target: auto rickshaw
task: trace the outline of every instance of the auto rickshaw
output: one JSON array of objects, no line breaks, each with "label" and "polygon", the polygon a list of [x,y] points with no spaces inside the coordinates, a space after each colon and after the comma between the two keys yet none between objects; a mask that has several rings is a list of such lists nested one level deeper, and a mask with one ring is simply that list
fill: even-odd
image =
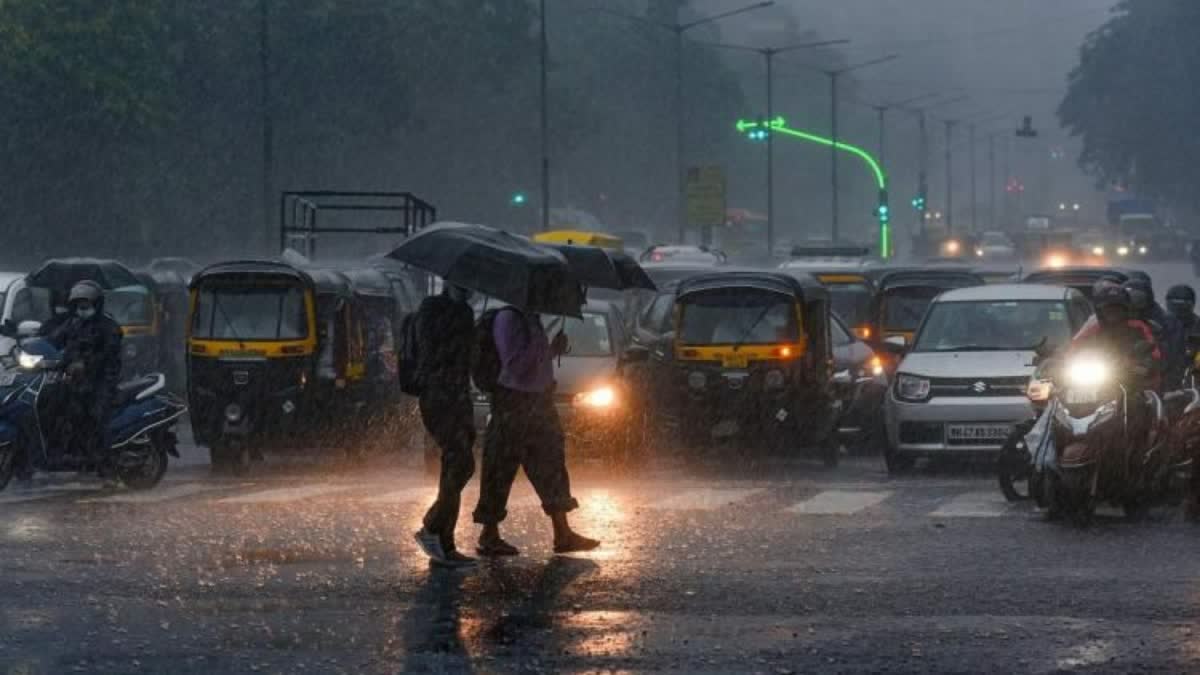
[{"label": "auto rickshaw", "polygon": [[[364,428],[379,410],[395,403],[398,397],[394,350],[395,315],[398,305],[387,276],[377,270],[338,271],[333,269],[303,268],[271,260],[218,263],[199,272],[190,283],[191,305],[188,333],[188,388],[194,434],[198,443],[209,447],[214,468],[242,468],[265,447],[308,445]],[[346,453],[353,455],[357,446],[350,444]]]},{"label": "auto rickshaw", "polygon": [[882,345],[888,338],[902,337],[906,345],[911,342],[929,304],[936,296],[949,289],[981,285],[986,283],[981,276],[965,267],[944,266],[921,268],[882,268],[876,272],[875,282],[876,292],[871,304],[869,329],[872,335],[871,342],[876,346]]},{"label": "auto rickshaw", "polygon": [[798,272],[810,275],[829,290],[832,310],[854,333],[859,339],[868,340],[872,338],[872,331],[869,313],[872,299],[875,293],[875,287],[873,282],[860,266],[828,266],[804,264],[800,261],[790,261],[780,266],[780,269],[787,270],[789,274]]},{"label": "auto rickshaw", "polygon": [[544,243],[591,246],[620,251],[624,250],[624,243],[620,238],[603,233],[574,230],[555,230],[534,234],[533,241],[540,243]]},{"label": "auto rickshaw", "polygon": [[87,258],[65,258],[49,260],[27,277],[22,291],[30,294],[31,304],[38,307],[37,316],[23,317],[41,321],[49,320],[53,298],[66,299],[72,286],[83,280],[90,280],[100,285],[105,297],[104,309],[119,325],[122,331],[122,378],[128,378],[160,371],[161,366],[157,341],[158,327],[150,290],[131,270],[117,261]]},{"label": "auto rickshaw", "polygon": [[154,317],[150,331],[157,352],[154,357],[171,388],[178,391],[186,391],[186,365],[185,361],[187,322],[189,299],[187,282],[178,273],[168,270],[146,270],[135,273],[141,282],[149,289]]},{"label": "auto rickshaw", "polygon": [[651,392],[657,401],[667,401],[689,445],[705,445],[715,437],[738,435],[761,442],[774,451],[793,452],[803,447],[818,447],[825,463],[832,466],[838,462],[838,445],[833,440],[835,422],[829,292],[808,275],[748,271],[704,274],[683,280],[678,286],[670,348],[673,353],[667,377],[654,378],[663,390]]}]

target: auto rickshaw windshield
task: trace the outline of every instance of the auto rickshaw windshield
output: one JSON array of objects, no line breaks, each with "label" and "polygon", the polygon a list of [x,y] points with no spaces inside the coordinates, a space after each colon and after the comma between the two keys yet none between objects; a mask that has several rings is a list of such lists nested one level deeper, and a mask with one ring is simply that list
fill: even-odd
[{"label": "auto rickshaw windshield", "polygon": [[801,336],[795,302],[792,297],[774,292],[734,288],[693,293],[680,301],[680,316],[678,334],[680,343],[687,345],[710,345],[733,344],[756,345],[796,342]]},{"label": "auto rickshaw windshield", "polygon": [[940,289],[918,287],[910,288],[896,289],[886,295],[882,302],[882,325],[884,330],[893,331],[915,331],[933,299],[941,293]]},{"label": "auto rickshaw windshield", "polygon": [[299,340],[307,337],[308,325],[303,291],[300,287],[279,285],[249,288],[215,286],[198,291],[192,323],[192,335],[197,338],[222,340]]},{"label": "auto rickshaw windshield", "polygon": [[128,326],[147,325],[153,322],[153,307],[148,289],[143,286],[125,286],[105,291],[104,295],[105,299],[104,310],[121,326]]}]

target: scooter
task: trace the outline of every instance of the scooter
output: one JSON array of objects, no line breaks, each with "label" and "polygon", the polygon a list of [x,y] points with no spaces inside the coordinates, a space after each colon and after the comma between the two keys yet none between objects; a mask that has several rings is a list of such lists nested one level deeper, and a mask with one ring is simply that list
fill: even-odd
[{"label": "scooter", "polygon": [[1047,409],[1053,387],[1047,368],[1052,362],[1040,347],[1034,361],[1035,371],[1031,376],[1026,388],[1026,396],[1030,401],[1034,416],[1014,425],[1013,430],[1006,439],[997,457],[997,477],[999,486],[1007,501],[1018,502],[1031,499],[1030,480],[1033,473],[1033,454],[1027,441],[1027,436],[1039,422],[1045,423],[1043,416]]},{"label": "scooter", "polygon": [[63,399],[69,385],[67,368],[58,349],[46,339],[31,337],[37,328],[23,325],[16,330],[17,336],[25,336],[6,358],[0,359],[0,460],[0,490],[4,489],[19,470],[28,471],[101,473],[117,477],[128,489],[147,490],[158,484],[167,470],[168,456],[180,457],[176,447],[175,424],[188,408],[165,388],[165,377],[160,374],[149,375],[123,383],[118,388],[107,429],[108,446],[95,457],[79,454],[64,446],[72,434],[63,432],[67,426],[62,414],[55,414],[55,408]]},{"label": "scooter", "polygon": [[[1048,427],[1037,439],[1029,490],[1050,520],[1067,516],[1077,526],[1089,525],[1098,504],[1107,502],[1120,506],[1128,517],[1136,518],[1164,496],[1164,477],[1170,474],[1172,466],[1168,459],[1168,418],[1163,399],[1153,392],[1129,391],[1116,380],[1110,362],[1101,355],[1084,353],[1073,356],[1056,369],[1054,392],[1046,412]],[[1146,406],[1146,429],[1140,432],[1130,427],[1130,408],[1135,405]],[[1172,408],[1184,402],[1185,397],[1172,398]],[[1200,398],[1192,398],[1191,404],[1200,404]]]}]

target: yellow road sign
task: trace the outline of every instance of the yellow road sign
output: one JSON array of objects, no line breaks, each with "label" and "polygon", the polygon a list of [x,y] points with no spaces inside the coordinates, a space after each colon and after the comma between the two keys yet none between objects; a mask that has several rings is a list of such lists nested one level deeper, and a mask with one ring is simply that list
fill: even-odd
[{"label": "yellow road sign", "polygon": [[686,212],[688,226],[712,226],[725,224],[726,216],[726,183],[723,168],[719,166],[688,167],[686,185]]}]

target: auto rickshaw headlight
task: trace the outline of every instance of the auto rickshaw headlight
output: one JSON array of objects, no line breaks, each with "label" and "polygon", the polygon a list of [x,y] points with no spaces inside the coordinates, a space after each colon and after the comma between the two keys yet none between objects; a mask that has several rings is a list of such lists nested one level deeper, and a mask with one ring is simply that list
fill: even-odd
[{"label": "auto rickshaw headlight", "polygon": [[231,423],[237,423],[242,417],[243,411],[240,405],[236,403],[230,403],[225,407],[224,414],[227,421]]},{"label": "auto rickshaw headlight", "polygon": [[780,370],[772,370],[767,372],[764,379],[765,386],[769,389],[779,389],[784,387],[785,383],[785,374]]},{"label": "auto rickshaw headlight", "polygon": [[701,390],[705,388],[707,384],[707,377],[703,372],[697,371],[692,371],[687,378],[687,383],[690,389]]}]

